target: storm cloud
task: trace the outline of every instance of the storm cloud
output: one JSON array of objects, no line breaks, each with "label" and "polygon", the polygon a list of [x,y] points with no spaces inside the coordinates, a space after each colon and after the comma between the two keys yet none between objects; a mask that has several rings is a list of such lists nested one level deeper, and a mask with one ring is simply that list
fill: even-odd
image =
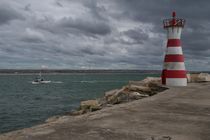
[{"label": "storm cloud", "polygon": [[15,10],[11,7],[10,6],[10,5],[2,3],[0,6],[0,25],[4,24],[8,24],[10,21],[20,19],[18,20],[22,20],[23,18],[23,17],[19,12]]},{"label": "storm cloud", "polygon": [[105,0],[47,0],[42,1],[30,0],[18,0],[14,1],[2,0],[0,3],[0,60],[1,58],[0,68],[33,68],[38,69],[44,66],[48,68],[87,69],[91,68],[100,69],[162,69],[162,65],[166,43],[166,33],[162,26],[162,20],[166,18],[170,18],[173,10],[177,11],[177,16],[185,18],[187,22],[182,35],[182,42],[183,50],[185,54],[186,66],[188,70],[210,70],[210,21],[209,8],[210,2],[207,0],[196,1],[196,0]]}]

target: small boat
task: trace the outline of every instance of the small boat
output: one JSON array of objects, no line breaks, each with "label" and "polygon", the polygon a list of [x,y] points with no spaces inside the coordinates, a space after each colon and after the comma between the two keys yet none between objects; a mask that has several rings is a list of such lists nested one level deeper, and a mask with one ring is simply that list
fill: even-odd
[{"label": "small boat", "polygon": [[42,76],[41,77],[41,73],[40,72],[39,77],[35,77],[37,78],[33,81],[32,80],[32,84],[44,84],[51,83],[51,81],[48,81],[44,80]]}]

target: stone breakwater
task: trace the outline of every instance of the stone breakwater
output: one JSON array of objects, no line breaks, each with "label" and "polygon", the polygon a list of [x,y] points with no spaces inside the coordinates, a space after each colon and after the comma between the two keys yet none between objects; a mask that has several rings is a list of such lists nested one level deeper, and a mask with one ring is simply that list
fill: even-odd
[{"label": "stone breakwater", "polygon": [[[119,104],[132,101],[141,99],[152,96],[167,89],[169,89],[168,88],[162,85],[161,82],[161,78],[155,77],[147,77],[147,78],[141,81],[129,81],[128,85],[124,86],[120,89],[116,89],[109,91],[105,92],[104,96],[101,98],[93,100],[82,101],[78,110],[70,113],[70,115],[79,115],[99,110],[105,107],[109,107],[116,104]],[[210,82],[210,75],[207,73],[197,73],[192,74],[187,74],[187,79],[188,83],[206,82]]]},{"label": "stone breakwater", "polygon": [[101,98],[93,100],[82,101],[78,110],[70,113],[70,115],[79,115],[99,110],[105,107],[109,107],[114,105],[128,102],[145,98],[151,96],[152,96],[169,88],[167,88],[161,85],[161,79],[159,78],[151,77],[147,77],[147,78],[141,81],[129,81],[128,85],[124,86],[120,89],[116,89],[109,91],[105,92],[104,96]]}]

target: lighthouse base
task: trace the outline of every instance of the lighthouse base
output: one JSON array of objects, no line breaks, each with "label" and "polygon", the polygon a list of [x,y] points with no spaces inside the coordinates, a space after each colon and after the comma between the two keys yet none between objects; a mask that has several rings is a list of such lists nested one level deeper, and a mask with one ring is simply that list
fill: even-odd
[{"label": "lighthouse base", "polygon": [[166,86],[187,86],[187,78],[166,78]]}]

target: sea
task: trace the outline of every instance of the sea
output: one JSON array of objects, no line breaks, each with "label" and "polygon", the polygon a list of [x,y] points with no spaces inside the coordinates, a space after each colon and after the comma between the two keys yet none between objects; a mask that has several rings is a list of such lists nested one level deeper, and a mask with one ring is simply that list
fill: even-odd
[{"label": "sea", "polygon": [[63,115],[71,111],[75,110],[79,107],[80,101],[91,99],[95,99],[103,96],[105,92],[113,89],[120,88],[128,83],[129,80],[141,80],[149,76],[158,77],[159,74],[133,73],[73,73],[69,74],[51,74],[43,75],[44,79],[52,81],[51,83],[47,84],[33,85],[31,82],[35,79],[36,75],[35,74],[21,75],[0,75],[0,133],[5,133],[11,131],[29,127],[42,123],[48,118],[54,116],[59,115]]}]

